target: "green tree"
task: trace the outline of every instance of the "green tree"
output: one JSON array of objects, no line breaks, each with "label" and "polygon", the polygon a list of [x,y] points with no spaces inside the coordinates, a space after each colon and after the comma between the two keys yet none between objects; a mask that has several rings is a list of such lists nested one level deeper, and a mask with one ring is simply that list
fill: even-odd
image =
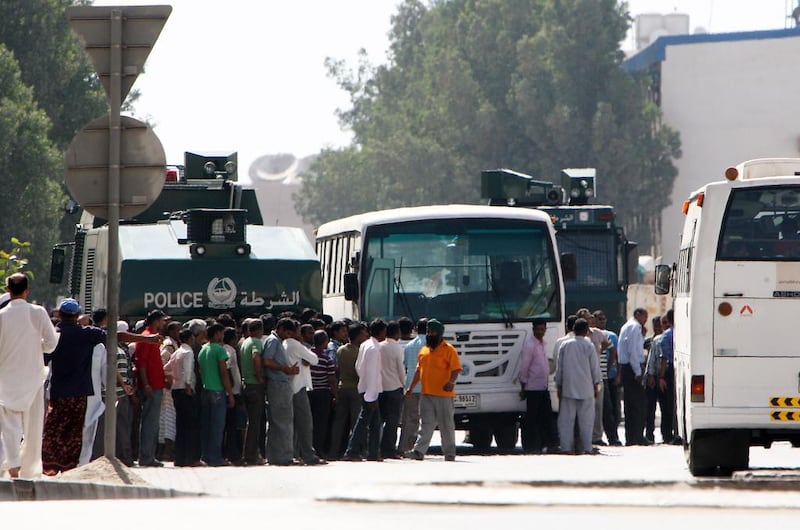
[{"label": "green tree", "polygon": [[10,242],[11,245],[8,251],[0,249],[0,284],[5,285],[5,279],[9,276],[18,272],[24,272],[30,279],[34,279],[34,273],[30,270],[26,268],[29,262],[25,256],[30,252],[31,246],[30,242],[24,242],[15,237],[11,237]]},{"label": "green tree", "polygon": [[[20,241],[30,242],[31,271],[38,277],[45,277],[44,273],[49,264],[49,251],[56,236],[53,229],[58,225],[64,198],[59,181],[63,171],[61,153],[48,137],[50,122],[44,111],[37,107],[31,88],[24,84],[17,64],[11,52],[0,43],[0,167],[4,168],[0,178],[0,203],[3,207],[0,211],[0,241],[8,241],[17,236]],[[37,296],[44,293],[44,284],[37,287]]]},{"label": "green tree", "polygon": [[84,0],[3,0],[0,4],[0,18],[3,22],[0,41],[13,52],[19,64],[23,82],[33,88],[34,98],[53,122],[49,135],[59,148],[66,148],[75,133],[90,121],[106,113],[108,109],[103,89],[80,43],[71,31],[65,12],[66,8],[72,5],[85,5],[91,3]]},{"label": "green tree", "polygon": [[639,242],[649,246],[661,209],[666,205],[676,171],[671,161],[680,154],[678,135],[660,124],[660,110],[648,101],[644,84],[621,69],[623,55],[619,48],[630,22],[625,3],[607,0],[405,0],[391,21],[389,60],[386,66],[373,67],[362,59],[354,70],[342,62],[328,61],[329,73],[350,96],[351,107],[338,115],[343,126],[353,132],[354,142],[349,148],[325,150],[312,167],[297,198],[297,210],[313,224],[366,210],[408,205],[479,201],[479,173],[482,168],[509,167],[552,181],[563,167],[597,167],[602,201],[617,205],[620,219]]}]

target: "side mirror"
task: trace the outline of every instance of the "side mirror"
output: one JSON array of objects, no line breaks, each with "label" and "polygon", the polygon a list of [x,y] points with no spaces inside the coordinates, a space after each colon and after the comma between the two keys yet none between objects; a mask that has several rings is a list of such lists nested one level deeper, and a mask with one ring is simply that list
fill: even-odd
[{"label": "side mirror", "polygon": [[351,273],[344,273],[344,296],[347,301],[357,301],[360,293],[359,290],[358,277],[357,273]]},{"label": "side mirror", "polygon": [[655,293],[658,295],[664,295],[669,294],[671,286],[672,274],[672,267],[663,264],[655,266]]},{"label": "side mirror", "polygon": [[562,274],[564,281],[573,281],[577,279],[577,260],[574,253],[561,253],[560,259]]},{"label": "side mirror", "polygon": [[625,273],[626,284],[634,284],[640,281],[638,273],[639,262],[638,243],[631,241],[625,242],[626,264],[626,275]]},{"label": "side mirror", "polygon": [[50,283],[59,284],[63,282],[64,271],[66,259],[66,249],[59,247],[53,247],[51,257],[50,279]]}]

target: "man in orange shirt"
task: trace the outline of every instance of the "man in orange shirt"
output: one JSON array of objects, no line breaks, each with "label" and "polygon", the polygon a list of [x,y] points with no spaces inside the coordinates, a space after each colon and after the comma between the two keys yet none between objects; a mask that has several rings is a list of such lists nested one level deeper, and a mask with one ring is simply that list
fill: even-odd
[{"label": "man in orange shirt", "polygon": [[456,449],[455,440],[454,409],[453,400],[455,396],[454,385],[462,369],[456,349],[450,344],[443,340],[444,327],[437,319],[432,319],[427,322],[426,345],[420,350],[415,374],[406,392],[406,398],[410,397],[413,388],[421,381],[422,389],[420,402],[421,422],[420,435],[412,451],[405,453],[406,458],[422,460],[428,449],[433,432],[438,425],[440,433],[445,461],[454,461]]}]

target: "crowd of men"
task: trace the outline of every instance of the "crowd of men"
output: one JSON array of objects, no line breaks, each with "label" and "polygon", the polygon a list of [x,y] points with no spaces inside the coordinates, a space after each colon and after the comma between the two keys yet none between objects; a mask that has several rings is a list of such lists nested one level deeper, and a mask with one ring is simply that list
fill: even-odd
[{"label": "crowd of men", "polygon": [[[112,327],[120,343],[116,357],[116,456],[127,466],[162,466],[165,459],[177,466],[277,465],[323,465],[329,460],[424,459],[435,429],[439,429],[445,462],[456,458],[453,400],[461,366],[456,349],[444,339],[444,325],[434,319],[360,322],[335,321],[310,309],[301,314],[263,315],[236,322],[229,313],[207,320],[174,321],[157,309],[132,327],[122,320]],[[620,389],[624,392],[625,445],[652,445],[656,403],[661,407],[661,432],[664,443],[675,442],[671,314],[654,320],[654,336],[646,340],[647,312],[639,308],[617,334],[605,329],[605,314],[582,309],[567,319],[567,333],[551,346],[544,343],[547,322],[536,320],[521,352],[519,379],[527,408],[523,424],[523,447],[526,452],[595,453],[598,445],[619,445]],[[27,276],[14,273],[5,283],[10,300],[0,311],[0,445],[3,469],[12,477],[28,478],[65,472],[102,455],[106,359],[107,315],[102,309],[83,316],[77,300],[65,299],[52,317],[41,307],[27,302],[29,289]],[[554,383],[559,405],[552,407],[549,390]]]},{"label": "crowd of men", "polygon": [[[675,427],[675,390],[673,360],[672,309],[661,317],[653,317],[653,334],[648,338],[646,309],[637,308],[618,334],[606,329],[606,316],[603,311],[582,308],[566,319],[567,334],[557,340],[550,351],[544,341],[546,322],[533,322],[533,334],[526,340],[521,353],[520,381],[527,407],[523,429],[523,447],[528,453],[557,452],[584,454],[598,453],[600,445],[621,446],[619,427],[624,409],[624,436],[626,446],[654,444],[656,405],[661,409],[661,442],[671,444],[682,443]],[[551,407],[549,375],[553,375],[559,406]]]},{"label": "crowd of men", "polygon": [[[116,457],[127,466],[160,467],[166,459],[178,466],[277,465],[322,465],[329,459],[376,460],[405,457],[423,460],[435,428],[441,430],[446,461],[455,459],[453,404],[455,382],[461,369],[456,349],[443,340],[444,326],[434,318],[414,323],[410,320],[361,322],[335,321],[310,309],[301,314],[263,315],[236,322],[229,313],[207,320],[174,321],[161,310],[154,310],[130,329],[122,319],[112,328],[120,343],[116,356]],[[64,299],[51,317],[42,307],[28,302],[28,277],[15,273],[5,283],[11,300],[0,311],[0,445],[3,471],[12,477],[52,476],[85,464],[104,454],[103,441],[107,316],[103,309],[84,316],[76,300]]]}]

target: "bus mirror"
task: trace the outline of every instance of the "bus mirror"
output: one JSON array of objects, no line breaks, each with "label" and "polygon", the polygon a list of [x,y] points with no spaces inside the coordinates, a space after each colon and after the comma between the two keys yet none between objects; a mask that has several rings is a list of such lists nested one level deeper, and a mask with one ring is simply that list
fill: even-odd
[{"label": "bus mirror", "polygon": [[344,273],[344,296],[347,301],[356,301],[359,296],[359,292],[358,277],[357,273]]},{"label": "bus mirror", "polygon": [[51,260],[50,279],[50,283],[59,284],[63,281],[64,272],[66,257],[66,249],[59,247],[55,247],[52,249]]},{"label": "bus mirror", "polygon": [[575,254],[571,253],[562,253],[560,256],[562,274],[564,281],[573,281],[577,279],[577,262]]},{"label": "bus mirror", "polygon": [[658,295],[664,295],[669,294],[671,283],[671,273],[672,269],[670,266],[661,264],[655,266],[655,293]]},{"label": "bus mirror", "polygon": [[625,245],[626,259],[626,271],[625,278],[627,284],[634,284],[640,282],[638,271],[639,264],[638,243],[631,241],[627,241]]}]

